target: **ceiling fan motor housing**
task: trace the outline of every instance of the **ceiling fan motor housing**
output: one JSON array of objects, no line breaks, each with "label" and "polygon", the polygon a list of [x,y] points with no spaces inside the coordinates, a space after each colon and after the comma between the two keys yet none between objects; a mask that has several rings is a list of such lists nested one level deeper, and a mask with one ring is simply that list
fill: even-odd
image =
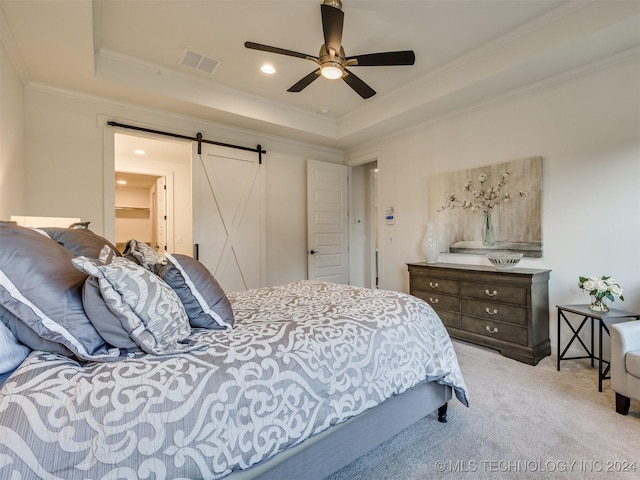
[{"label": "ceiling fan motor housing", "polygon": [[324,5],[328,5],[338,9],[341,10],[342,8],[342,2],[339,0],[324,0],[323,3]]}]

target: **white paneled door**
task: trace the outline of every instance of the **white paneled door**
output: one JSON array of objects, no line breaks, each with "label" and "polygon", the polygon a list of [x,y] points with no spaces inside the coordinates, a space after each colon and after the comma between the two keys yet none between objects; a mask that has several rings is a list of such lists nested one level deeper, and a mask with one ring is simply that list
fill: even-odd
[{"label": "white paneled door", "polygon": [[260,165],[257,153],[202,143],[201,155],[197,153],[197,146],[194,142],[192,160],[194,254],[210,271],[225,291],[239,291],[264,286],[266,282],[265,211],[264,167]]},{"label": "white paneled door", "polygon": [[308,278],[312,279],[345,284],[349,284],[348,245],[348,166],[312,160],[307,160],[307,200]]}]

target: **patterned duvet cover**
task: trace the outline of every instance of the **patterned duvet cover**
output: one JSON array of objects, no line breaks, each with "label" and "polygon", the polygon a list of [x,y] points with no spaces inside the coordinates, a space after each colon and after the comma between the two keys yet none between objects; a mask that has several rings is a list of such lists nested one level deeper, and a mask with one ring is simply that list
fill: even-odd
[{"label": "patterned duvet cover", "polygon": [[283,286],[229,293],[237,324],[232,331],[194,330],[192,338],[204,347],[189,353],[161,356],[137,353],[114,363],[83,363],[55,354],[33,352],[0,389],[0,478],[82,479],[199,478],[215,479],[263,461],[305,439],[370,408],[427,380],[452,386],[459,401],[467,405],[467,393],[451,341],[439,318],[425,302],[406,294],[318,282],[304,281]]}]

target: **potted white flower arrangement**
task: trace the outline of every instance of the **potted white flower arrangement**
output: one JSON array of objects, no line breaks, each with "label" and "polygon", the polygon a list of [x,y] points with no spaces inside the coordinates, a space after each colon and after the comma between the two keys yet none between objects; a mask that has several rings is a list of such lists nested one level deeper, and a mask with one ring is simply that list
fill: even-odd
[{"label": "potted white flower arrangement", "polygon": [[624,302],[623,290],[619,283],[611,277],[602,275],[601,277],[586,277],[580,276],[578,287],[592,296],[592,302],[589,308],[594,311],[598,311],[605,312],[609,310],[605,300],[613,301],[617,297]]}]

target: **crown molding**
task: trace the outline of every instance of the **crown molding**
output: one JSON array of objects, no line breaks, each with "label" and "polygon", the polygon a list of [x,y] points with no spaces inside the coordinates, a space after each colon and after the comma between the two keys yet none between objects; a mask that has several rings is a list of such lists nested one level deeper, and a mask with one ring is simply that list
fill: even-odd
[{"label": "crown molding", "polygon": [[7,53],[8,57],[14,68],[19,78],[23,85],[28,85],[31,81],[29,73],[18,46],[0,5],[0,40]]},{"label": "crown molding", "polygon": [[[77,101],[93,104],[102,109],[112,108],[129,112],[135,111],[140,115],[110,115],[106,112],[98,113],[96,119],[96,126],[100,128],[104,127],[107,121],[112,120],[124,123],[131,123],[142,127],[154,129],[171,129],[180,134],[191,135],[198,131],[216,131],[215,140],[231,142],[242,141],[238,137],[251,136],[268,150],[270,144],[288,145],[297,150],[303,150],[308,152],[311,147],[315,151],[332,156],[344,154],[341,149],[329,147],[323,145],[313,144],[278,135],[240,127],[181,114],[166,110],[142,106],[134,103],[63,89],[40,83],[31,82],[24,90],[62,97]],[[151,117],[158,119],[165,117],[167,121],[152,123],[140,120],[140,116]],[[187,124],[192,125],[194,129],[189,129],[182,126],[177,128],[176,124]]]}]

